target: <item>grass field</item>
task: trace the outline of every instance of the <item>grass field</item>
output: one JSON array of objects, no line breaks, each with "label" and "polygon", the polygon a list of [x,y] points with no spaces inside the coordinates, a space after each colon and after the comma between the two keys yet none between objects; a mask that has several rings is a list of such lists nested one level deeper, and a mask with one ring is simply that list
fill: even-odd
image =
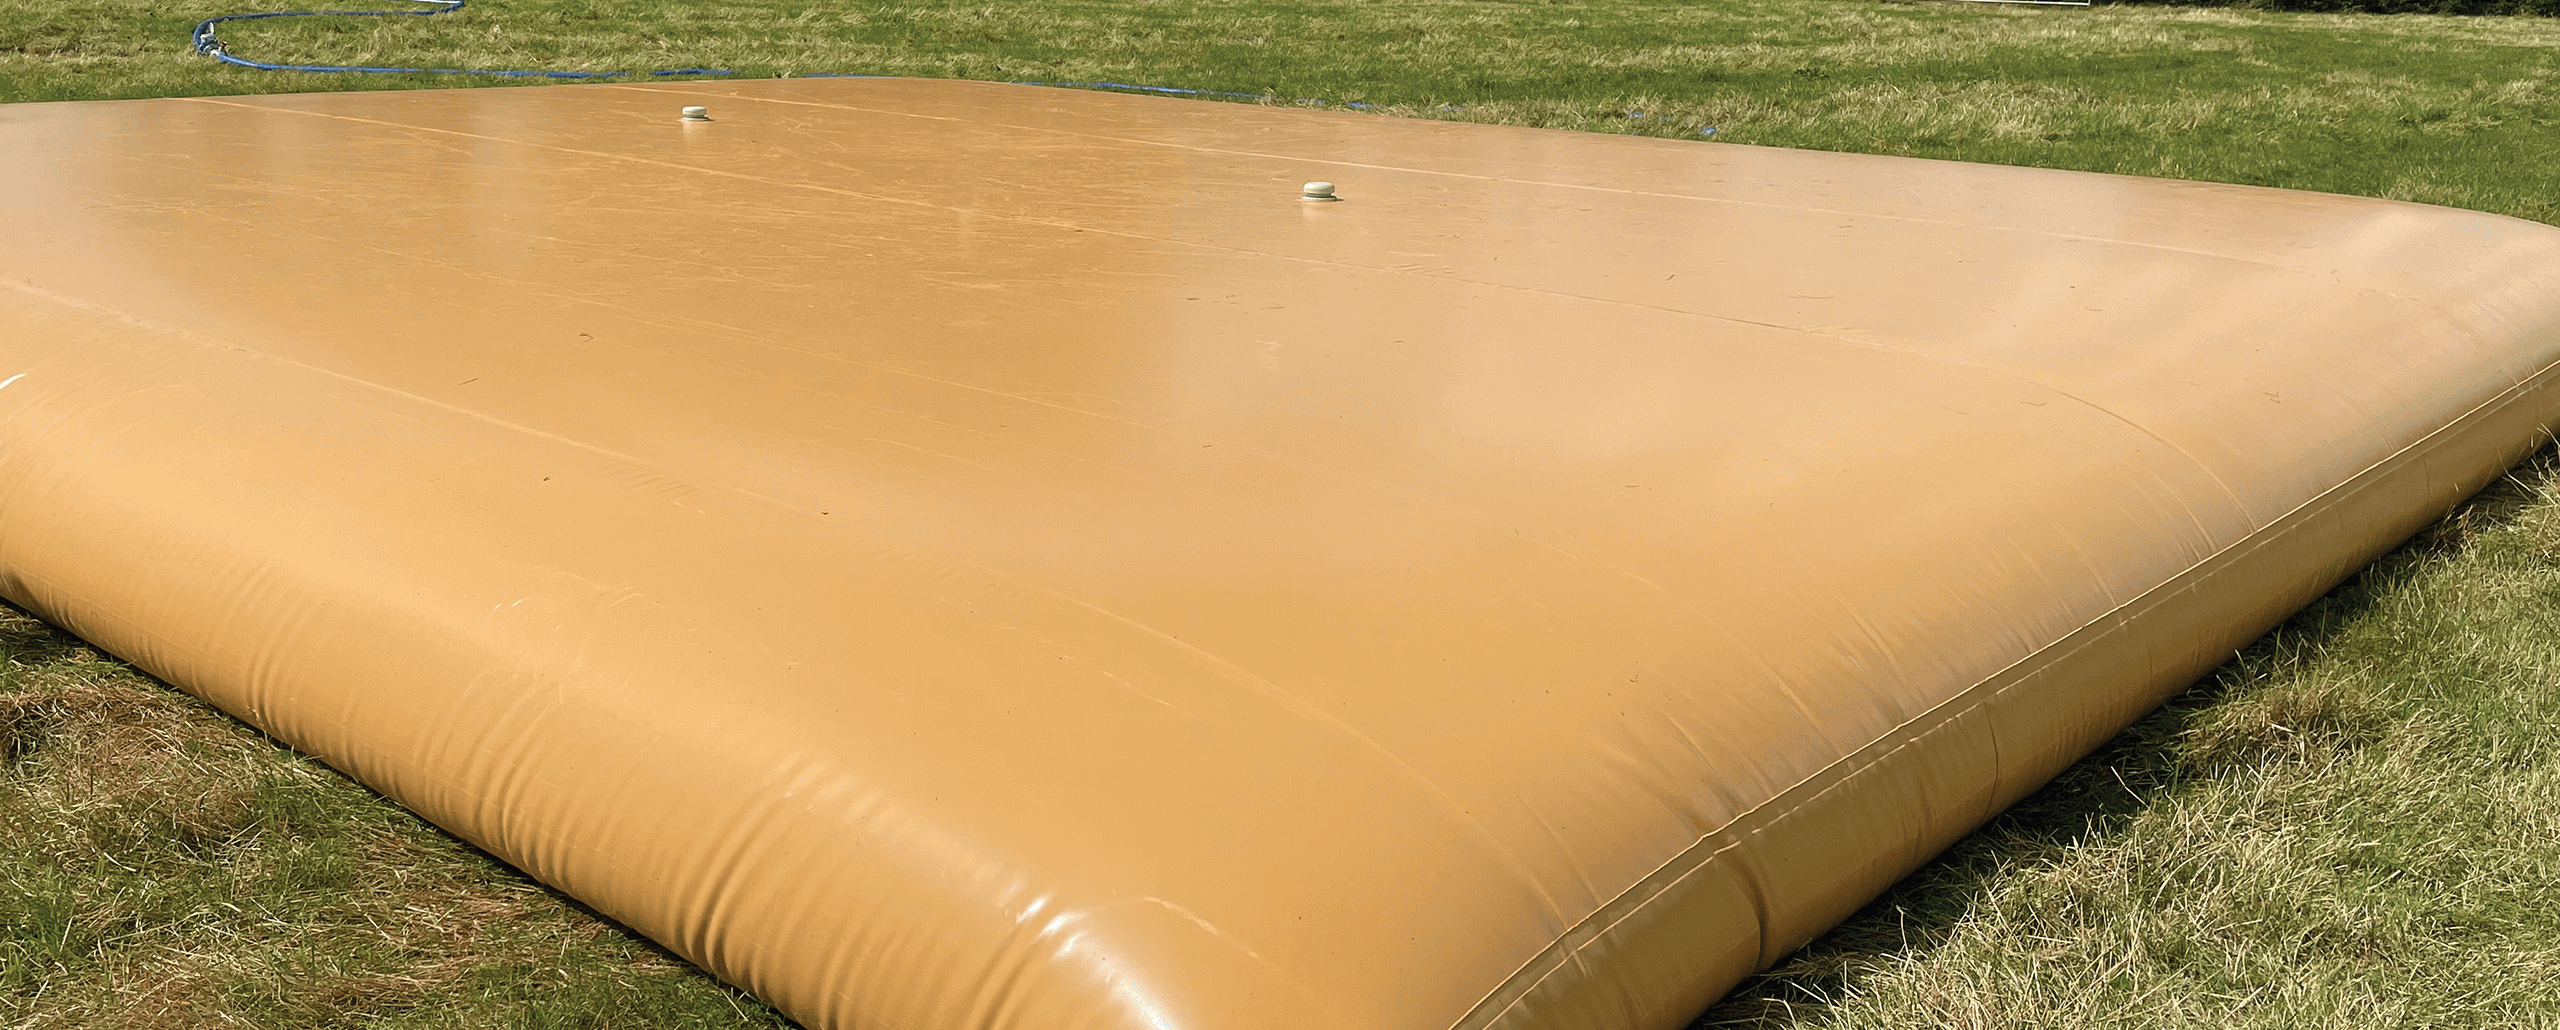
[{"label": "grass field", "polygon": [[[1378,105],[1394,113],[1718,140],[2213,179],[2423,200],[2560,223],[2560,21],[2292,15],[2195,8],[2016,9],[1838,0],[1639,2],[1071,2],[840,4],[482,0],[458,16],[233,23],[223,33],[234,52],[270,61],[608,69],[715,66],[753,75],[859,72],[1052,81],[1116,80]],[[1709,1013],[1703,1025],[1815,1027],[2560,1027],[2560,459],[2549,450],[2480,500],[2338,591],[1793,960]],[[744,1027],[784,1025],[779,1017],[251,730],[14,612],[0,618],[0,1027]],[[0,101],[495,84],[492,80],[258,72],[218,66],[185,46],[197,19],[246,8],[0,0]]]}]

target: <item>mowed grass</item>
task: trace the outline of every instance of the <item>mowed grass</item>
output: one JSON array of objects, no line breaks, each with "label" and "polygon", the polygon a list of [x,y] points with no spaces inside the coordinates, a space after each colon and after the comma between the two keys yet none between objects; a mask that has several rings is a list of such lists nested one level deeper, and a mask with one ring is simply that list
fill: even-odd
[{"label": "mowed grass", "polygon": [[[856,73],[1143,83],[1255,93],[1269,103],[1358,102],[1417,116],[2233,181],[2420,200],[2560,222],[2560,21],[2299,15],[2162,6],[2048,10],[1816,0],[1634,2],[962,3],[836,4],[478,0],[463,14],[426,18],[271,20],[223,27],[234,51],[263,60],[597,70],[713,66],[753,75]],[[2560,460],[2548,450],[2454,518],[2381,562],[1826,937],[1709,1013],[1701,1025],[1777,1027],[2560,1027],[2560,494]],[[779,1017],[238,723],[14,612],[0,619],[0,1027],[714,1027],[783,1025]],[[502,84],[512,80],[256,72],[217,65],[185,47],[194,21],[243,8],[0,0],[0,99],[15,101]]]}]

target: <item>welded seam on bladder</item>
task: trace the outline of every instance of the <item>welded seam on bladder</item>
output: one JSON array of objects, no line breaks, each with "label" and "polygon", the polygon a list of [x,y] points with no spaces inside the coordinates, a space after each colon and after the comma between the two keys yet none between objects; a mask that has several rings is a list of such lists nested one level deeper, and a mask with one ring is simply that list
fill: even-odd
[{"label": "welded seam on bladder", "polygon": [[[1847,784],[1926,735],[1982,707],[1998,693],[2124,630],[2172,597],[2305,526],[2336,506],[2336,499],[2361,491],[2429,451],[2447,435],[2464,430],[2560,378],[2560,360],[2554,362],[2380,459],[2149,590],[2093,618],[2079,628],[2001,669],[1756,805],[1701,838],[1593,912],[1513,972],[1451,1026],[1453,1030],[1481,1030],[1492,1025],[1581,950],[1661,897],[1683,878],[1741,844],[1751,835],[1800,809],[1812,799]],[[1975,824],[1990,819],[2000,772],[1995,770],[1994,788]]]},{"label": "welded seam on bladder", "polygon": [[[2318,277],[2335,274],[2291,264],[2171,244],[1893,213],[1843,209],[1524,178],[1236,149],[1075,131],[1047,125],[1029,126],[854,105],[726,93],[723,99],[858,111],[864,113],[942,121],[1202,153],[1308,163],[1382,171],[1786,211],[1794,211],[1965,228],[2065,240],[2116,245],[2221,259]],[[685,87],[639,83],[616,83],[595,87],[662,93],[682,91]],[[2030,166],[1993,165],[2018,172],[2087,175],[2107,174]],[[2366,282],[2357,287],[2402,301],[2421,303]],[[1419,118],[1431,123],[1499,128],[1523,128],[1492,123],[1453,122]],[[1178,99],[1103,93],[1136,101],[1185,102]],[[999,88],[1049,88],[955,80],[930,81],[956,81]],[[2210,183],[2235,190],[2262,188]],[[1616,134],[1592,133],[1608,139],[1628,138]],[[702,83],[689,88],[701,93]],[[2366,198],[2381,203],[2403,203]],[[1349,112],[1303,112],[1313,114]]]},{"label": "welded seam on bladder", "polygon": [[[527,146],[614,160],[621,160],[654,165],[702,174],[731,178],[774,186],[797,188],[887,202],[931,210],[956,211],[967,210],[924,202],[880,196],[816,184],[774,179],[602,151],[595,151],[500,137],[345,115],[255,104],[245,104],[217,98],[178,98],[194,102],[241,108],[253,111],[285,113],[379,125],[396,129],[433,132],[495,142]],[[1089,229],[1069,222],[970,212],[1004,220],[1053,228],[1097,232],[1156,243],[1225,251],[1272,259],[1353,269],[1375,273],[1406,275],[1412,277],[1464,283],[1496,289],[1505,289],[1603,304],[1618,304],[1655,310],[1666,313],[1781,329],[1788,328],[1709,314],[1655,306],[1632,302],[1494,283],[1480,283],[1469,280],[1427,276],[1415,273],[1357,265],[1185,241],[1174,240],[1108,229]],[[954,387],[972,390],[1124,424],[1141,429],[1162,432],[1160,428],[1110,414],[1083,409],[961,382],[893,366],[861,362],[846,362]],[[723,326],[731,331],[737,333],[742,341],[769,347],[780,347],[737,328]],[[1253,448],[1245,448],[1267,459],[1305,466],[1305,462]],[[1542,546],[1581,560],[1592,560],[1588,556],[1578,555],[1542,541],[1536,541]],[[1443,507],[1449,507],[1446,502],[1401,491],[1390,490]],[[1729,637],[1735,636],[1719,624],[1707,619],[1708,624]],[[1494,521],[1483,513],[1458,509],[1476,517]],[[1705,615],[1683,601],[1682,606],[1705,619]],[[1609,570],[1624,575],[1632,575],[1601,562]],[[1661,589],[1640,577],[1632,577],[1657,590]],[[754,496],[778,504],[783,503],[759,494]],[[1829,335],[1805,330],[1792,330],[1815,335]],[[782,348],[801,353],[819,353],[790,348]],[[628,458],[635,463],[647,464],[636,458]]]},{"label": "welded seam on bladder", "polygon": [[[1627,307],[1686,317],[1786,331],[1919,356],[1935,361],[2003,375],[2083,406],[2126,425],[2180,454],[2198,471],[2211,480],[2244,516],[2248,507],[2220,477],[2181,446],[2134,421],[2062,389],[2004,369],[1973,364],[1947,356],[1885,345],[1808,327],[1785,325],[1718,313],[1529,286],[1270,252],[1205,242],[1174,239],[1055,220],[993,213],[910,199],[883,196],[813,183],[765,177],[630,155],[334,113],[208,98],[181,98],[194,102],[363,123],[414,131],[423,131],[649,165],[785,188],[809,190],[924,209],[969,214],[1028,225],[1092,232],[1172,246],[1190,247],[1321,266],[1348,269]],[[2444,313],[2414,300],[2375,290],[2451,322]],[[1098,417],[1127,422],[1114,416],[1085,412]],[[2264,265],[2247,258],[2226,259]],[[644,89],[637,86],[596,88]],[[1942,223],[1970,226],[1974,223]]]},{"label": "welded seam on bladder", "polygon": [[[1817,329],[1759,322],[1724,316],[1733,321],[1802,333],[1997,375],[2065,399],[2132,429],[2155,442],[2172,450],[2211,482],[2244,518],[2250,517],[2249,506],[2220,475],[2187,448],[2144,424],[2061,387],[2006,368],[1966,361],[1950,356]],[[2190,507],[2181,503],[2198,531],[2209,535],[2210,531]],[[2421,307],[2430,314],[2441,314]]]},{"label": "welded seam on bladder", "polygon": [[[1309,722],[1347,738],[1407,776],[1422,798],[1476,838],[1518,883],[1540,899],[1558,924],[1567,921],[1564,908],[1518,856],[1441,786],[1373,738],[1278,683],[1136,619],[1043,584],[1032,582],[957,555],[944,555],[948,559],[1024,589],[1071,604],[1141,632],[1208,667],[1211,671]],[[598,454],[636,468],[648,469],[798,514],[801,506],[723,481],[677,475],[654,462],[438,399],[240,344],[214,335],[137,316],[114,307],[58,293],[19,280],[0,278],[0,285],[71,308],[105,316],[128,325],[323,376],[552,443]]]},{"label": "welded seam on bladder", "polygon": [[[123,324],[302,369],[551,442],[595,453],[637,467],[655,469],[656,465],[644,459],[424,395],[264,351],[197,330],[156,321],[104,304],[52,291],[23,281],[0,277],[0,286],[74,309],[106,316]],[[736,492],[775,504],[786,503],[742,488],[728,487]]]},{"label": "welded seam on bladder", "polygon": [[[1226,252],[1262,258],[1562,298],[1589,303],[1630,307],[1678,316],[1788,331],[1864,345],[1858,341],[1818,331],[1638,302],[1310,258],[1084,226],[1068,222],[980,212],[919,201],[885,197],[811,183],[775,179],[627,155],[338,114],[242,103],[214,98],[182,98],[196,102],[432,132],[608,159],[628,161],[775,186],[883,201],[929,210],[971,213],[1002,220],[1057,229],[1093,232],[1165,245]],[[889,365],[853,361],[838,356],[774,343],[737,327],[721,326],[744,343],[814,356],[1111,421],[1158,433],[1164,429],[1118,416],[1011,393]],[[1668,593],[1648,579],[1593,557],[1524,534],[1525,539],[1570,558],[1588,562],[1664,595],[1750,655],[1755,664],[1774,674],[1766,660],[1750,649],[1746,641],[1690,603]],[[1340,475],[1381,490],[1499,524],[1492,516],[1364,477],[1250,446],[1238,450],[1270,460]],[[1818,722],[1801,699],[1782,686],[1792,706],[1809,722]]]},{"label": "welded seam on bladder", "polygon": [[[1194,240],[1182,240],[1060,220],[989,212],[906,198],[892,197],[795,180],[765,177],[631,155],[358,116],[212,98],[182,98],[198,102],[426,131],[652,165],[780,187],[807,190],[1045,227],[1092,232],[1174,246],[1191,247],[1286,261],[1564,298],[1816,336],[1998,374],[2060,397],[2121,423],[2176,452],[2220,490],[2226,500],[2246,516],[2249,507],[2215,471],[2186,448],[2145,425],[2062,388],[2010,370],[1809,327],[1761,321],[1722,313],[1451,275],[1286,254]],[[2223,253],[2151,243],[1979,223],[1543,181],[1398,166],[1324,160],[1085,133],[1047,127],[1014,126],[1021,129],[1089,139],[1276,160],[1308,160],[1351,167],[1711,203],[1719,203],[1937,225],[2165,251],[2259,266],[2314,278],[2321,276],[2301,267]],[[731,99],[986,125],[964,118],[820,102],[732,95]],[[2360,281],[2350,287],[2410,305],[2452,326],[2462,324],[2436,305]],[[664,93],[681,88],[635,84],[616,84],[594,88]]]},{"label": "welded seam on bladder", "polygon": [[[749,102],[812,107],[980,126],[993,125],[1010,130],[1200,153],[1318,164],[1399,173],[1603,193],[1783,211],[1802,212],[1957,228],[2157,251],[2252,265],[2316,279],[2337,278],[2337,272],[2228,253],[2159,242],[2051,231],[2020,225],[2006,225],[1867,210],[1854,210],[1750,200],[1504,176],[1236,149],[1077,131],[1049,125],[1015,125],[904,110],[728,93],[723,98]],[[2348,284],[2351,288],[2412,305],[2453,323],[2453,319],[2435,304],[2394,291],[2367,277]],[[1713,313],[1662,307],[1631,300],[1591,297],[1579,294],[1559,294],[1604,302],[1671,311],[1750,324],[1770,325]],[[1508,285],[1449,276],[1431,275],[1399,269],[1324,261],[1338,267],[1361,268],[1497,287]],[[1312,260],[1214,244],[1137,236],[1146,239],[1299,260]],[[683,87],[633,83],[619,83],[604,87],[662,94],[680,91]],[[2021,173],[2104,174],[2024,166],[1994,166]],[[1068,225],[1016,216],[989,215],[1037,224]],[[2238,189],[2256,188],[2217,183],[2209,185]],[[1505,127],[1486,123],[1441,123],[1479,125],[1490,128]],[[1777,326],[1803,332],[1819,332],[1799,327]],[[1140,101],[1164,98],[1131,97]],[[1109,231],[1079,226],[1086,231]],[[2401,203],[2370,198],[2379,203]]]},{"label": "welded seam on bladder", "polygon": [[[2333,277],[2331,273],[2245,256],[2158,243],[1872,211],[1858,211],[1528,179],[1221,148],[1084,133],[1052,127],[1000,125],[1005,128],[1188,151],[1514,184],[1944,226],[2170,252],[2258,266],[2315,278]],[[352,121],[653,165],[781,187],[805,189],[932,210],[949,211],[1019,223],[1094,232],[1153,242],[1206,248],[1318,264],[1517,289],[1524,287],[1160,237],[1059,220],[1005,214],[728,171],[642,157],[408,123],[269,104],[252,104],[219,98],[193,97],[173,99],[255,110]],[[998,124],[953,117],[817,102],[727,94],[726,99],[842,110],[980,125]],[[1627,300],[1566,293],[1560,295],[1741,322],[1748,320]],[[2352,287],[2433,310],[2433,305],[2360,281]],[[664,93],[676,88],[637,84],[615,84],[590,87]],[[2022,166],[1997,166],[2025,172],[2056,171]]]}]

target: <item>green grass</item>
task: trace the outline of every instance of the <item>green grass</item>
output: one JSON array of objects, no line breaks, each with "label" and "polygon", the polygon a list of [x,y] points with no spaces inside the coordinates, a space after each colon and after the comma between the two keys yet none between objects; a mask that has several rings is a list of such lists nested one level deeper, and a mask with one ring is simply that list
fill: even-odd
[{"label": "green grass", "polygon": [[[2560,221],[2560,22],[2142,7],[2047,10],[1815,0],[1660,2],[1067,2],[846,4],[480,0],[464,14],[434,18],[283,20],[225,26],[234,51],[266,60],[593,69],[719,66],[755,75],[843,72],[1164,84],[1380,106],[1407,115],[1713,139],[2254,183],[2417,200]],[[2560,460],[2548,451],[2448,522],[2386,559],[1708,1016],[1704,1025],[1783,1027],[2560,1027]],[[0,1027],[717,1027],[782,1025],[770,1012],[255,732],[14,612],[0,618]],[[255,72],[218,66],[185,47],[195,20],[248,7],[170,8],[131,0],[0,0],[0,101],[502,84],[507,80]]]}]

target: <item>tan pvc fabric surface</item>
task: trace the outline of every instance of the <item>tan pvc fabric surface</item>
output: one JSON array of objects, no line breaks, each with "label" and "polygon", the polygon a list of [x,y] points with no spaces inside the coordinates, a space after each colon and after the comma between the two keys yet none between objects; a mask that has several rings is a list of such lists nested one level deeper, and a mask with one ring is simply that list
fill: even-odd
[{"label": "tan pvc fabric surface", "polygon": [[[871,80],[605,86],[13,106],[0,123],[0,593],[246,718],[821,1028],[1669,1028],[1816,933],[2503,468],[2560,412],[2560,230],[2486,215],[2304,193],[950,82]],[[1312,179],[1338,182],[1342,203],[1301,203]]]}]

